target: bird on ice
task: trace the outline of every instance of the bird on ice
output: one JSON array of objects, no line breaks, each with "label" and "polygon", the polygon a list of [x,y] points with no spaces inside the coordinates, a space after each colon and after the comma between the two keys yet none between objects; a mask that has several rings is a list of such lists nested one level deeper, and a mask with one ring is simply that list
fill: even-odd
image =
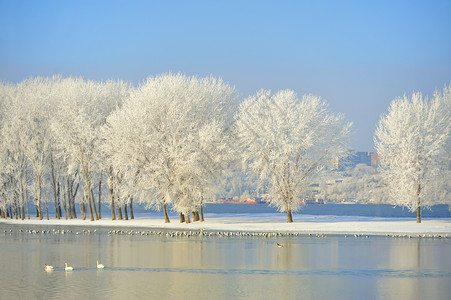
[{"label": "bird on ice", "polygon": [[283,244],[277,243],[277,247],[281,248],[285,246]]}]

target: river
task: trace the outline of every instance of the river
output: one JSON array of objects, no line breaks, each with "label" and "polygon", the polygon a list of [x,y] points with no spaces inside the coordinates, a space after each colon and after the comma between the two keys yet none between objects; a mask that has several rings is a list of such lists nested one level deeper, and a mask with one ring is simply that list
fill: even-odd
[{"label": "river", "polygon": [[[109,229],[92,226],[78,227],[14,225],[0,224],[0,299],[230,299],[448,299],[451,292],[451,239],[415,238],[394,238],[382,236],[357,237],[340,235],[332,236],[234,237],[201,237],[196,235],[189,237],[167,237],[165,232],[135,229],[134,233],[109,234]],[[51,264],[56,268],[51,272],[44,272],[44,264]],[[64,262],[74,267],[73,271],[64,271]],[[105,265],[104,269],[96,269],[96,260]],[[27,233],[29,229],[39,233]],[[278,248],[277,243],[284,245]]]}]

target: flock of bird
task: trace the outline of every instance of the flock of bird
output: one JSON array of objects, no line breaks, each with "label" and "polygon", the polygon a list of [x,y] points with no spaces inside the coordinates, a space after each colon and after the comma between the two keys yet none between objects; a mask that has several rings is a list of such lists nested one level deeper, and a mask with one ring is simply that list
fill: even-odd
[{"label": "flock of bird", "polygon": [[145,231],[123,230],[112,230],[108,231],[108,235],[119,235],[142,236],[154,236],[179,237],[187,238],[192,237],[266,237],[264,238],[273,237],[278,237],[299,236],[301,233],[294,233],[286,232],[288,233],[274,232],[259,232],[225,231],[206,231],[205,229],[201,229],[197,231]]},{"label": "flock of bird", "polygon": [[430,235],[422,234],[415,235],[407,234],[391,234],[393,235],[386,234],[387,237],[398,238],[417,238],[415,237],[422,238],[432,238],[437,239],[448,238],[448,235],[446,234],[428,234]]},{"label": "flock of bird", "polygon": [[[239,231],[206,231],[204,228],[196,231],[158,231],[112,230],[108,230],[108,235],[118,235],[141,236],[164,236],[170,238],[208,237],[245,237],[252,238],[256,237],[271,238],[301,236],[304,234],[296,232],[261,232]],[[20,229],[19,232],[28,234],[43,235],[62,235],[66,234],[87,235],[96,234],[98,230],[85,229],[78,231],[54,229],[50,230],[36,230],[28,229],[26,230]],[[387,237],[398,238],[432,238],[437,239],[448,238],[447,234],[416,234],[418,235],[410,234],[386,234]],[[353,236],[356,238],[368,238],[368,235],[360,234],[349,234],[351,235],[344,234],[345,238]],[[325,239],[328,237],[322,233],[313,234],[309,232],[306,236],[310,237],[314,236]],[[4,230],[5,234],[9,233],[12,234],[13,230]]]},{"label": "flock of bird", "polygon": [[[54,266],[49,265],[45,264],[44,266],[44,270],[47,272],[51,272],[55,269]],[[75,269],[71,266],[68,266],[67,262],[65,262],[65,271],[72,271]],[[99,263],[98,259],[97,262],[97,269],[104,269],[105,267],[104,265]]]}]

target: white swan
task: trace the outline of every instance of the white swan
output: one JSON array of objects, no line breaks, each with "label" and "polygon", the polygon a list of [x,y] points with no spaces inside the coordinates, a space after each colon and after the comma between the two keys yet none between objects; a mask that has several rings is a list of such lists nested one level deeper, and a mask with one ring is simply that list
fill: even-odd
[{"label": "white swan", "polygon": [[99,262],[97,259],[97,268],[99,269],[103,269],[104,267],[104,265],[103,264],[99,264]]},{"label": "white swan", "polygon": [[44,266],[45,271],[50,272],[48,271],[53,271],[54,269],[54,267],[50,265],[45,264],[45,268]]},{"label": "white swan", "polygon": [[65,270],[68,271],[72,271],[73,269],[73,267],[67,265],[67,261],[65,264]]}]

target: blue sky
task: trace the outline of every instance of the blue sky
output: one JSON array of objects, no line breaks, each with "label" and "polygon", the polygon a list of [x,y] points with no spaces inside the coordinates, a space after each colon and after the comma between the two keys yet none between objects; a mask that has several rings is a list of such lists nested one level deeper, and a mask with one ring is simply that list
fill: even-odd
[{"label": "blue sky", "polygon": [[451,1],[198,1],[11,1],[0,0],[0,80],[16,82],[32,76],[48,76],[59,74],[98,80],[121,79],[138,84],[147,77],[169,72],[180,72],[190,75],[211,75],[222,78],[237,88],[243,98],[263,88],[275,91],[288,88],[300,94],[309,93],[319,95],[329,103],[333,111],[344,113],[354,124],[353,148],[362,151],[373,151],[373,134],[380,115],[385,112],[392,98],[419,91],[429,95],[451,82]]}]

